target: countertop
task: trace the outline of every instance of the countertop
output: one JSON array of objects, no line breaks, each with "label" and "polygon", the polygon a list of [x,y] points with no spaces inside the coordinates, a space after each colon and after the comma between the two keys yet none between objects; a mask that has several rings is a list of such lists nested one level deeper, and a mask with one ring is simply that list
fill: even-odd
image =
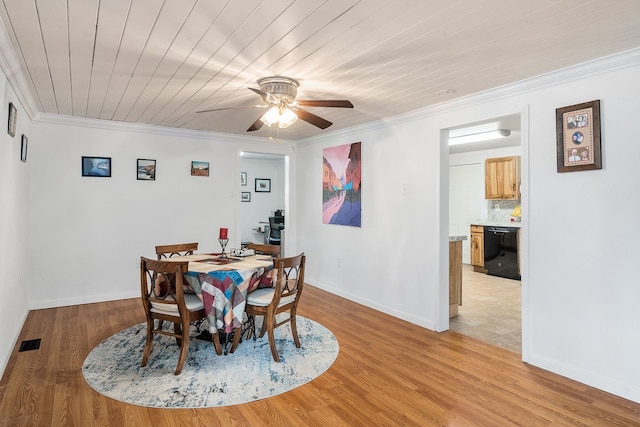
[{"label": "countertop", "polygon": [[467,240],[467,236],[465,235],[460,235],[458,236],[449,236],[449,242],[451,242]]},{"label": "countertop", "polygon": [[498,222],[492,221],[480,220],[478,221],[472,222],[471,225],[491,226],[508,227],[513,227],[520,228],[521,226],[521,222]]}]

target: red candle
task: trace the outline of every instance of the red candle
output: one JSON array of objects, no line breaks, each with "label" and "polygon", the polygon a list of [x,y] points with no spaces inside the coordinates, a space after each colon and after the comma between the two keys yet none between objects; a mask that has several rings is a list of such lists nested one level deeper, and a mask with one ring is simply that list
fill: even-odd
[{"label": "red candle", "polygon": [[219,239],[228,239],[228,228],[220,228],[219,235]]}]

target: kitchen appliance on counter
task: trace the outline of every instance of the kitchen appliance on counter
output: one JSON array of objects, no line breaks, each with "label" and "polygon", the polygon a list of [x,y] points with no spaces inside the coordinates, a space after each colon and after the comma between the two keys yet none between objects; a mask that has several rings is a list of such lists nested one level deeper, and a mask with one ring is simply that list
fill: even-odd
[{"label": "kitchen appliance on counter", "polygon": [[511,279],[520,280],[521,278],[519,267],[518,251],[519,227],[492,226],[484,226],[484,267],[487,271],[487,274]]}]

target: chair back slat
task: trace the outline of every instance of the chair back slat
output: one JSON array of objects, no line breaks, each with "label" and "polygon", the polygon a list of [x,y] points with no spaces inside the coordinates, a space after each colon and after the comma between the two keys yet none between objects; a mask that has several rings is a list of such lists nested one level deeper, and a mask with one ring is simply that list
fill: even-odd
[{"label": "chair back slat", "polygon": [[277,245],[270,245],[264,244],[250,243],[245,247],[248,249],[252,249],[258,254],[270,255],[276,258],[281,258],[281,246]]},{"label": "chair back slat", "polygon": [[155,247],[158,261],[160,260],[173,257],[174,256],[193,255],[194,251],[198,250],[198,242],[194,242],[192,243],[186,243],[166,245],[159,245]]}]

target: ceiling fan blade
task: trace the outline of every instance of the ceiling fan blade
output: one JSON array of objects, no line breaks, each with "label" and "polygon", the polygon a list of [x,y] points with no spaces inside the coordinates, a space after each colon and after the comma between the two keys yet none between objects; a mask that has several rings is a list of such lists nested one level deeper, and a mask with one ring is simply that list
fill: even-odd
[{"label": "ceiling fan blade", "polygon": [[348,108],[354,108],[354,105],[350,101],[346,100],[299,100],[296,101],[298,105],[308,107],[327,107]]},{"label": "ceiling fan blade", "polygon": [[295,108],[294,110],[298,118],[311,124],[321,129],[325,129],[332,125],[332,123],[322,118],[303,109],[299,108]]},{"label": "ceiling fan blade", "polygon": [[218,108],[208,109],[204,110],[196,111],[196,113],[201,113],[218,111],[229,110],[239,109],[250,108],[265,108],[268,106],[266,105],[249,105],[247,106],[230,107]]},{"label": "ceiling fan blade", "polygon": [[247,130],[247,132],[255,131],[260,129],[263,126],[264,122],[262,122],[261,118],[263,117],[261,115]]},{"label": "ceiling fan blade", "polygon": [[263,91],[259,89],[249,87],[248,89],[249,89],[254,92],[261,96],[265,101],[266,102],[271,104],[275,104],[279,103],[279,99],[271,94],[267,92]]}]

